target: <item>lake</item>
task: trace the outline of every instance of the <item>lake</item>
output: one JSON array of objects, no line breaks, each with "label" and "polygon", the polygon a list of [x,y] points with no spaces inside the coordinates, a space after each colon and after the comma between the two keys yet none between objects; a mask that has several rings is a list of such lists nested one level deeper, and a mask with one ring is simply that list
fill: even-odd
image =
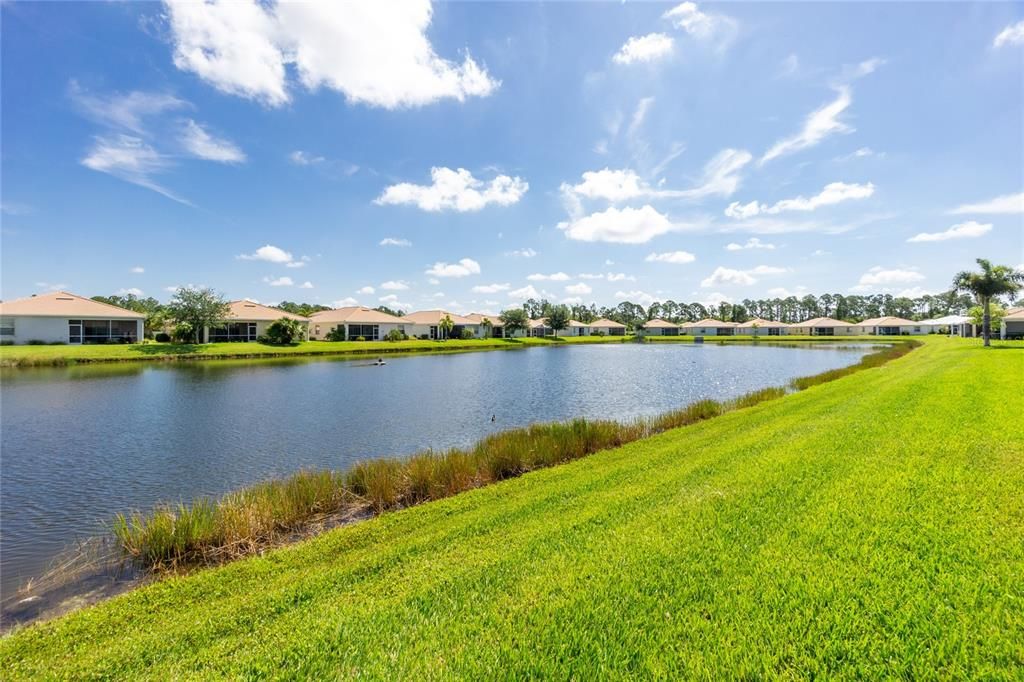
[{"label": "lake", "polygon": [[74,540],[101,533],[116,513],[223,492],[303,468],[345,468],[358,459],[469,445],[490,433],[535,422],[584,417],[624,419],[664,412],[706,397],[722,399],[857,362],[871,347],[666,344],[571,345],[504,351],[389,357],[385,367],[368,366],[368,359],[302,359],[181,363],[144,363],[5,370],[0,375],[0,524],[0,589],[6,597],[27,579],[43,573],[50,562]]}]

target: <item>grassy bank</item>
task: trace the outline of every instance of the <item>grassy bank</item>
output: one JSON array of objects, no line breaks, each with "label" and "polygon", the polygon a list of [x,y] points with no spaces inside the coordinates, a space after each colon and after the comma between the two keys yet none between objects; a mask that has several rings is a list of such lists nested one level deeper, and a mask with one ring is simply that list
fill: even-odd
[{"label": "grassy bank", "polygon": [[259,676],[431,678],[540,677],[673,677],[1014,678],[1024,663],[1024,437],[1017,425],[1023,410],[1024,346],[928,338],[922,348],[882,366],[555,467],[336,530],[300,545],[153,585],[53,622],[24,629],[0,641],[0,662],[6,678]]},{"label": "grassy bank", "polygon": [[378,355],[391,353],[444,352],[463,350],[488,350],[575,343],[620,343],[633,337],[593,337],[449,340],[445,341],[411,340],[392,342],[383,341],[305,342],[289,346],[277,346],[258,343],[226,343],[192,344],[160,343],[96,345],[40,345],[0,346],[0,367],[56,366],[81,363],[229,359],[346,355]]}]

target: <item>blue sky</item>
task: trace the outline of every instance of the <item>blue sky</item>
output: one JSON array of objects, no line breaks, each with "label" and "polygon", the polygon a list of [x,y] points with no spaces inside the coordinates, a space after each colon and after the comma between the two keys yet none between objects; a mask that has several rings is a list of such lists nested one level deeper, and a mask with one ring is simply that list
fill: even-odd
[{"label": "blue sky", "polygon": [[402,13],[381,4],[230,4],[2,3],[2,297],[13,298],[59,286],[86,295],[132,291],[166,300],[176,285],[211,285],[232,299],[281,300],[494,312],[533,295],[572,302],[733,301],[794,293],[925,293],[946,290],[953,274],[980,256],[1013,266],[1024,261],[1024,7],[1016,3],[786,4],[406,4]]}]

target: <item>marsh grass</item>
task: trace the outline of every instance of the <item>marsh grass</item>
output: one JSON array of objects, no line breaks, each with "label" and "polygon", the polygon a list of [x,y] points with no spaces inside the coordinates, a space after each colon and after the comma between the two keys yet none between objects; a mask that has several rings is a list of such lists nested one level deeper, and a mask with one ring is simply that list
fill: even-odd
[{"label": "marsh grass", "polygon": [[[558,465],[669,430],[695,424],[735,410],[744,409],[785,396],[788,388],[771,386],[727,401],[704,399],[668,413],[624,422],[578,418],[562,423],[536,424],[487,436],[471,448],[421,452],[405,459],[383,458],[358,462],[346,471],[302,471],[283,479],[268,481],[227,494],[216,501],[204,498],[189,505],[162,506],[147,514],[118,515],[113,524],[113,534],[124,552],[143,566],[158,572],[218,563],[261,551],[289,541],[324,515],[345,513],[356,519],[362,512],[380,513],[443,498],[539,469]],[[877,350],[851,366],[792,381],[789,390],[801,390],[890,362],[921,344],[910,340]]]}]

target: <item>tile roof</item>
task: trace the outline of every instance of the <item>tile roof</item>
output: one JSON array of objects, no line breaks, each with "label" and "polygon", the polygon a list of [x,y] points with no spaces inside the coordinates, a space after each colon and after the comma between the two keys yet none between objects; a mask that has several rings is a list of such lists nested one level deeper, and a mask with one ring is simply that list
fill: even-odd
[{"label": "tile roof", "polygon": [[100,302],[63,291],[55,291],[0,303],[0,315],[9,316],[27,316],[81,318],[127,319],[145,319],[145,314],[132,311],[109,304]]}]

